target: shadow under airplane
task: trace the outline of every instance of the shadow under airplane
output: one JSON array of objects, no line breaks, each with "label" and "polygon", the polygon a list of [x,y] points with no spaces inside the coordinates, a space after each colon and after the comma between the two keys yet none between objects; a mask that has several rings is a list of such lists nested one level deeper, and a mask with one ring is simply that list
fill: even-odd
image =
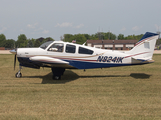
[{"label": "shadow under airplane", "polygon": [[143,73],[131,73],[130,76],[136,79],[148,79],[151,78],[149,77],[153,75],[150,75]]},{"label": "shadow under airplane", "polygon": [[53,76],[52,72],[44,76],[22,76],[25,78],[42,78],[42,84],[65,84],[65,83],[73,81],[78,79],[79,78],[101,78],[103,77],[108,79],[108,77],[132,77],[136,79],[149,79],[151,75],[150,75],[143,73],[132,73],[129,75],[96,75],[88,76],[90,75],[84,76],[80,76],[75,73],[74,72],[70,70],[66,70],[64,74],[61,79],[62,80],[53,80],[52,78],[52,74]]}]

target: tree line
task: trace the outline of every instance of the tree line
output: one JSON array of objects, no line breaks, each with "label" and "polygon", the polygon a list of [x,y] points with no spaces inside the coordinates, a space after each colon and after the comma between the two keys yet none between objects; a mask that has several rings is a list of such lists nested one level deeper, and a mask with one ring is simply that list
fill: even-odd
[{"label": "tree line", "polygon": [[74,34],[76,35],[68,34],[64,34],[64,39],[62,39],[66,42],[73,42],[71,41],[76,40],[76,43],[81,44],[85,43],[87,40],[117,40],[115,39],[120,40],[140,40],[143,36],[143,34],[139,35],[131,35],[125,36],[122,34],[120,34],[117,36],[114,34],[110,32],[105,33],[103,32],[98,32],[98,33],[90,35],[88,34]]},{"label": "tree line", "polygon": [[[140,40],[143,36],[143,34],[137,35],[131,35],[125,36],[122,34],[120,34],[117,36],[114,34],[110,32],[99,32],[91,35],[87,34],[64,34],[64,38],[63,36],[62,41],[69,42],[73,42],[71,41],[76,40],[77,45],[78,44],[82,44],[86,42],[88,40],[131,40],[135,39],[136,40]],[[33,39],[27,39],[26,35],[24,34],[20,34],[18,37],[17,41],[16,41],[12,39],[6,39],[6,36],[4,34],[0,34],[0,47],[11,48],[9,49],[20,47],[18,48],[23,47],[38,47],[45,42],[50,41],[54,41],[54,39],[50,37],[44,38],[40,37],[42,38],[35,39],[31,38]],[[161,40],[160,38],[157,42],[158,45],[161,44]]]},{"label": "tree line", "polygon": [[[123,34],[120,34],[117,36],[111,32],[105,32],[107,33],[103,32],[99,32],[91,35],[87,34],[74,34],[76,35],[68,34],[64,34],[64,36],[63,41],[68,42],[73,42],[71,41],[76,40],[77,45],[78,44],[82,44],[84,43],[88,40],[138,40],[138,41],[142,38],[144,34],[136,35],[133,34],[133,35],[124,36]],[[161,45],[161,39],[158,39],[156,45]]]},{"label": "tree line", "polygon": [[6,39],[6,36],[4,34],[0,34],[0,47],[10,48],[9,49],[20,47],[18,48],[29,47],[38,47],[42,44],[48,41],[54,41],[54,39],[50,37],[44,38],[40,37],[42,38],[35,39],[31,38],[33,39],[27,39],[26,35],[24,34],[20,34],[18,37],[17,41],[16,41],[12,39]]}]

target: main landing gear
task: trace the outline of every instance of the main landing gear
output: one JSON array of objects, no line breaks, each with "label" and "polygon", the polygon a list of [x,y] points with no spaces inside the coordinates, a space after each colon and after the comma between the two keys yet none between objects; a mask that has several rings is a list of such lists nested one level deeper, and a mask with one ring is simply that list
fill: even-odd
[{"label": "main landing gear", "polygon": [[62,75],[63,75],[63,74],[65,70],[65,68],[58,68],[55,67],[51,68],[53,75],[53,79],[56,80],[60,80]]},{"label": "main landing gear", "polygon": [[[53,75],[53,79],[56,80],[60,80],[61,78],[61,77],[65,71],[65,68],[60,68],[54,67],[52,68],[51,68]],[[22,65],[21,67],[20,65],[19,70],[15,75],[16,78],[21,78],[22,76],[22,72],[21,74]]]},{"label": "main landing gear", "polygon": [[22,66],[19,66],[19,70],[15,75],[16,78],[21,78],[22,76],[21,72]]}]

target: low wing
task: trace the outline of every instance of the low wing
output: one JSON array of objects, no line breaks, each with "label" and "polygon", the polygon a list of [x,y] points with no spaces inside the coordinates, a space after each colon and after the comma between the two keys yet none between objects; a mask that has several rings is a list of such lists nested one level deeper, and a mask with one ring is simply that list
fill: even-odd
[{"label": "low wing", "polygon": [[69,62],[54,58],[45,56],[36,56],[28,58],[32,61],[42,63],[43,67],[61,67],[65,68],[69,68],[73,67],[69,65]]},{"label": "low wing", "polygon": [[43,56],[36,56],[28,58],[32,61],[43,62],[47,63],[51,63],[64,64],[68,64],[70,63],[59,59],[49,57]]}]

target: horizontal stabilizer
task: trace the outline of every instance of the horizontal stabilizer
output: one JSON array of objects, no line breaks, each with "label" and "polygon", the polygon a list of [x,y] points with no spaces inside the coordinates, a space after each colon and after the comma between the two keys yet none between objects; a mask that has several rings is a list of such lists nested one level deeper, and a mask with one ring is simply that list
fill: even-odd
[{"label": "horizontal stabilizer", "polygon": [[48,63],[61,64],[68,64],[70,63],[59,59],[58,59],[45,56],[33,56],[35,57],[30,57],[31,62],[32,61],[43,62]]},{"label": "horizontal stabilizer", "polygon": [[147,58],[142,58],[136,59],[132,57],[132,63],[153,63],[154,61],[154,60]]}]

